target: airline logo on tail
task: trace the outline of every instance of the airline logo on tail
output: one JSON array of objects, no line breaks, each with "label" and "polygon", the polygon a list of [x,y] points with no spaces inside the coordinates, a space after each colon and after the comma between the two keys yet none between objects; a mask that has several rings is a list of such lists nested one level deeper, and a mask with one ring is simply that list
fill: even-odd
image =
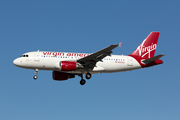
[{"label": "airline logo on tail", "polygon": [[151,58],[151,53],[152,51],[156,50],[156,48],[157,44],[150,43],[152,44],[148,46],[144,45],[144,44],[146,40],[146,38],[139,47],[138,45],[137,51],[139,51],[139,57],[140,55],[143,59],[144,56],[148,55],[148,58]]},{"label": "airline logo on tail", "polygon": [[158,38],[159,36],[159,32],[151,32],[147,37],[137,48],[130,56],[136,57],[137,58],[138,56],[138,59],[148,59],[152,57],[154,57],[155,51],[157,47]]}]

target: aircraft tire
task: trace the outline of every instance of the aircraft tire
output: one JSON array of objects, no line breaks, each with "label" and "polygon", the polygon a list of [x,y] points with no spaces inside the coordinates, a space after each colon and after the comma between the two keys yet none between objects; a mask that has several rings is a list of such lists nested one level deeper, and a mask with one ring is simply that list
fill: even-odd
[{"label": "aircraft tire", "polygon": [[83,79],[81,79],[80,84],[83,85],[87,82]]},{"label": "aircraft tire", "polygon": [[86,79],[89,79],[93,76],[89,73],[86,74]]},{"label": "aircraft tire", "polygon": [[36,80],[38,78],[36,74],[33,78]]}]

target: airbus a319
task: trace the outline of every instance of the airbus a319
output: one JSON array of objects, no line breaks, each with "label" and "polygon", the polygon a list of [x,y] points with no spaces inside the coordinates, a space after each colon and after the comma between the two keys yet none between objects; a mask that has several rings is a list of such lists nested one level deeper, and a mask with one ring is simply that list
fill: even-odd
[{"label": "airbus a319", "polygon": [[160,32],[151,32],[147,37],[137,48],[134,52],[126,56],[124,55],[111,55],[113,49],[117,47],[118,45],[119,44],[110,45],[110,46],[96,52],[90,54],[86,53],[76,53],[56,52],[38,51],[25,53],[18,58],[13,61],[13,64],[17,66],[22,68],[31,69],[35,70],[35,74],[33,78],[37,79],[38,70],[49,70],[53,71],[52,74],[53,79],[59,81],[67,80],[76,76],[80,76],[81,77],[80,84],[83,85],[87,82],[84,80],[83,75],[84,73],[86,79],[90,79],[92,76],[92,74],[99,73],[109,73],[118,72],[129,71],[137,69],[144,68],[161,64],[163,63],[163,61],[159,59],[165,54],[159,54],[161,55],[154,56]]}]

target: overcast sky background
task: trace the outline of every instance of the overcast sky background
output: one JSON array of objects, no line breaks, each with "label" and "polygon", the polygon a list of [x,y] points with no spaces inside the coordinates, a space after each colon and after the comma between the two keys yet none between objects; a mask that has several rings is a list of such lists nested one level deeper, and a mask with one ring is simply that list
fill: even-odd
[{"label": "overcast sky background", "polygon": [[[1,67],[0,71],[1,75],[0,84],[0,119],[3,120],[79,120],[157,120],[180,120],[180,86],[179,58],[180,13],[180,1],[176,0],[153,0],[149,1],[133,0],[126,1],[114,0],[91,0],[89,1],[81,0],[17,0],[0,0],[0,51],[1,57],[0,61]],[[13,65],[13,60],[26,52],[39,50],[44,51],[74,52],[91,53],[97,51],[110,45],[122,42],[122,46],[113,50],[113,54],[122,54],[127,55],[133,52],[137,47],[146,37],[152,31],[160,31],[160,35],[157,49],[155,54],[167,54],[163,58],[164,64],[148,68],[133,71],[107,74],[96,74],[83,86],[79,85],[80,77],[73,78],[66,81],[59,82],[52,79],[52,71],[39,71],[37,80],[33,80],[34,71],[20,68]]]}]

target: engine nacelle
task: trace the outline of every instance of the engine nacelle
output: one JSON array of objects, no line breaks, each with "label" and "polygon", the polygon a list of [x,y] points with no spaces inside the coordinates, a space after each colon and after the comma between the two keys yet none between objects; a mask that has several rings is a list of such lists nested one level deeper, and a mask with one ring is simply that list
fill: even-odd
[{"label": "engine nacelle", "polygon": [[71,61],[59,61],[61,62],[57,62],[54,66],[57,70],[64,71],[73,71],[77,69],[81,69],[84,68],[80,63]]},{"label": "engine nacelle", "polygon": [[60,64],[60,69],[63,71],[71,71],[76,70],[77,67],[76,62],[66,61],[61,61]]},{"label": "engine nacelle", "polygon": [[61,72],[55,71],[53,71],[52,74],[53,79],[59,81],[68,80],[68,78],[74,78],[75,76],[75,75]]},{"label": "engine nacelle", "polygon": [[55,64],[55,68],[60,70],[61,71],[72,71],[78,69],[84,68],[81,64],[77,62],[67,61],[61,61]]}]

